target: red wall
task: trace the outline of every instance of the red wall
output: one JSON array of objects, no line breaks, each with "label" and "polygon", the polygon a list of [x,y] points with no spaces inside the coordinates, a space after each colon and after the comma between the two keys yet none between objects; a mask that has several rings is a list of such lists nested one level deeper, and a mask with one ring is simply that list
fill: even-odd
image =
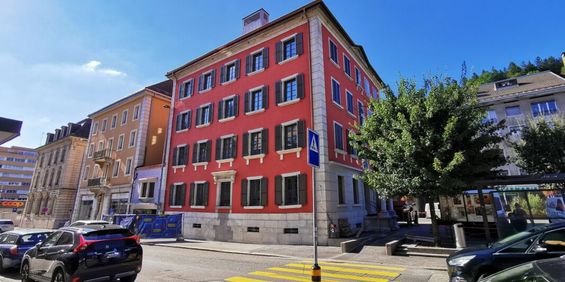
[{"label": "red wall", "polygon": [[[295,153],[284,155],[284,160],[280,160],[275,148],[275,125],[298,118],[306,120],[305,127],[312,127],[311,114],[309,55],[309,33],[306,23],[270,40],[257,45],[217,63],[183,77],[177,81],[174,97],[174,117],[180,112],[192,109],[192,123],[189,130],[178,134],[174,132],[174,119],[170,147],[169,164],[172,162],[172,153],[175,146],[182,144],[189,144],[189,158],[184,172],[178,169],[175,173],[170,165],[167,174],[167,192],[165,197],[166,211],[216,212],[249,213],[290,213],[311,211],[311,169],[306,163],[307,151],[304,147],[298,159]],[[307,192],[308,198],[306,204],[297,209],[280,209],[275,203],[275,175],[297,171],[307,174],[308,183]],[[268,177],[268,205],[262,209],[244,209],[241,205],[241,180],[250,176],[261,176]],[[304,99],[295,104],[279,107],[275,103],[275,81],[296,73],[304,73]],[[242,156],[243,148],[243,133],[256,128],[268,128],[268,151],[261,165],[259,159],[250,160],[249,166]],[[232,206],[230,210],[220,209],[216,210],[217,193],[211,172],[236,169],[237,173],[232,190]],[[303,39],[304,53],[297,58],[279,65],[275,61],[275,42],[302,31]],[[264,84],[269,86],[269,99],[268,108],[265,112],[248,116],[244,115],[244,93],[250,89]],[[215,139],[228,134],[237,134],[237,154],[232,167],[227,163],[223,163],[219,169],[215,159]],[[263,72],[246,77],[245,70],[245,59],[247,55],[263,47],[269,47],[269,67]],[[190,209],[189,204],[189,185],[195,181],[208,181],[210,185],[208,206],[204,209]],[[233,120],[221,123],[217,121],[218,100],[234,94],[239,94],[239,115]],[[191,162],[193,144],[202,139],[212,140],[211,159],[206,170],[200,165],[195,172]],[[223,86],[220,83],[220,66],[237,58],[241,60],[240,77],[237,81]],[[185,203],[182,209],[168,207],[169,186],[176,182],[184,182],[187,186]],[[215,103],[211,126],[195,129],[195,120],[196,107],[209,102]],[[212,68],[216,69],[216,86],[211,90],[202,94],[198,94],[198,75]],[[178,96],[178,89],[181,83],[191,78],[194,79],[194,91],[192,97],[179,101]]]},{"label": "red wall", "polygon": [[[346,135],[346,129],[354,129],[354,125],[358,123],[358,113],[357,101],[359,100],[363,102],[365,110],[365,117],[367,114],[367,107],[369,98],[362,89],[364,89],[364,78],[366,75],[348,51],[343,48],[335,38],[334,36],[329,33],[325,26],[322,26],[322,31],[324,55],[324,71],[326,79],[325,84],[326,93],[327,121],[328,136],[329,160],[354,167],[361,168],[361,160],[357,161],[348,154],[345,155],[345,161],[342,154],[338,154],[336,159],[335,149],[334,132],[334,120],[343,126],[343,137],[344,151],[347,152]],[[332,92],[332,77],[339,82],[340,86],[341,104],[343,108],[338,107],[333,101]],[[345,90],[348,90],[353,96],[355,117],[351,116],[347,111],[347,100]],[[338,63],[339,67],[330,59],[329,40],[330,38],[337,47]],[[351,79],[345,74],[343,58],[344,53],[349,58],[351,67]],[[361,74],[361,87],[356,86],[355,79],[355,67],[358,67]],[[370,82],[372,92],[374,84]]]}]

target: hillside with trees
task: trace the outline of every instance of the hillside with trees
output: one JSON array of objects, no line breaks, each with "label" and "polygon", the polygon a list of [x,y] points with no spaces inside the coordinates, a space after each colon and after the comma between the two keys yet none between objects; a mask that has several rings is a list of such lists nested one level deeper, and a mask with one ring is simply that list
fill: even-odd
[{"label": "hillside with trees", "polygon": [[534,62],[529,61],[519,64],[512,62],[506,67],[500,70],[493,67],[490,71],[483,70],[480,74],[475,73],[467,80],[474,85],[478,85],[506,79],[533,73],[549,70],[557,74],[565,75],[565,68],[562,59],[550,56],[550,57],[544,59],[537,57]]}]

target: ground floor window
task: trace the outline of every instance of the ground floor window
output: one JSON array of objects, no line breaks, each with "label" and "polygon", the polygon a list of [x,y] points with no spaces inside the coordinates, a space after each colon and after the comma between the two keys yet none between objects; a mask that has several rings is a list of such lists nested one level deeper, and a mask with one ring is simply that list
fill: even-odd
[{"label": "ground floor window", "polygon": [[90,219],[91,214],[93,205],[93,199],[89,199],[93,196],[83,196],[81,200],[79,211],[78,219],[82,219],[82,220],[86,219]]},{"label": "ground floor window", "polygon": [[306,189],[306,174],[291,173],[280,175],[275,177],[275,201],[277,205],[282,206],[290,206],[294,205],[305,204],[307,196]]},{"label": "ground floor window", "polygon": [[113,193],[115,194],[111,194],[111,202],[109,214],[126,214],[129,200],[129,194],[127,193]]},{"label": "ground floor window", "polygon": [[219,199],[218,206],[221,207],[230,207],[231,205],[231,189],[232,183],[230,182],[220,182],[219,193]]},{"label": "ground floor window", "polygon": [[190,205],[193,206],[207,206],[208,204],[208,197],[209,183],[207,182],[196,182],[191,184],[190,193]]}]

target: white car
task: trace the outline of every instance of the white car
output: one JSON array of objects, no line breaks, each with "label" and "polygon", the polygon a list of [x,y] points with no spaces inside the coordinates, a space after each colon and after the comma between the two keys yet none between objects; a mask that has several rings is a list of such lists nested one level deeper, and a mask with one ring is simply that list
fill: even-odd
[{"label": "white car", "polygon": [[0,219],[0,233],[8,231],[14,230],[14,224],[12,220],[8,219]]},{"label": "white car", "polygon": [[101,220],[78,220],[69,225],[71,227],[77,227],[91,225],[106,225],[111,224],[110,222]]}]

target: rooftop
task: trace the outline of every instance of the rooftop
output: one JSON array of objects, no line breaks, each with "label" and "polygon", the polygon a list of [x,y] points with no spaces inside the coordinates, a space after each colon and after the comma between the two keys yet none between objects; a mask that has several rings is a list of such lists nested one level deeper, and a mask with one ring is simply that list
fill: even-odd
[{"label": "rooftop", "polygon": [[523,94],[535,93],[535,92],[543,90],[557,90],[561,88],[565,88],[565,79],[558,75],[550,71],[545,71],[517,77],[480,85],[477,94],[480,101],[487,101],[508,98]]}]

